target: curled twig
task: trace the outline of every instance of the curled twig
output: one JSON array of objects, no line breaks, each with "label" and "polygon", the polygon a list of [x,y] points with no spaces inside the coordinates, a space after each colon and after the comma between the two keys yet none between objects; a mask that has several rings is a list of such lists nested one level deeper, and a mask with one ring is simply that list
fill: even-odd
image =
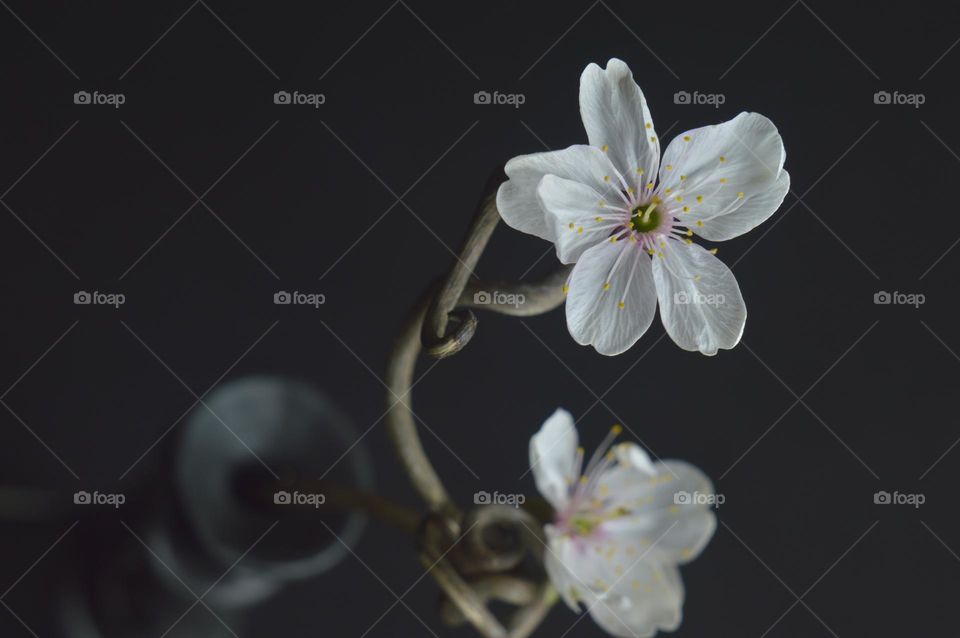
[{"label": "curled twig", "polygon": [[[456,263],[443,280],[427,289],[406,320],[391,355],[386,376],[388,411],[386,417],[391,437],[408,476],[430,510],[417,533],[419,558],[441,587],[445,597],[445,617],[455,622],[468,621],[486,638],[523,638],[533,631],[556,599],[549,582],[536,584],[508,572],[518,567],[528,552],[541,560],[542,527],[530,514],[518,508],[487,506],[472,510],[464,517],[452,501],[425,453],[418,434],[410,396],[416,364],[421,350],[436,358],[448,357],[463,349],[475,333],[477,322],[473,307],[515,316],[531,316],[548,312],[564,302],[563,286],[569,275],[569,267],[562,267],[539,282],[482,282],[473,272],[500,218],[492,188],[503,177],[497,173],[491,181],[490,193],[481,201],[476,216]],[[524,296],[523,304],[475,303],[474,293],[489,290]],[[505,627],[486,607],[492,599],[520,605]]]}]

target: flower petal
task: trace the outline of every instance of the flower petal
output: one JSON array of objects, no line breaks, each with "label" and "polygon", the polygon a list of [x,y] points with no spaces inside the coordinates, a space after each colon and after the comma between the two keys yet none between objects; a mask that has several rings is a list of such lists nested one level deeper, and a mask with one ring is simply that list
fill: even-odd
[{"label": "flower petal", "polygon": [[[785,158],[783,142],[775,126],[767,117],[754,113],[741,113],[733,119],[723,123],[691,130],[674,138],[666,149],[660,169],[660,183],[656,193],[680,216],[680,221],[705,238],[715,241],[725,240],[741,235],[763,222],[777,210],[789,189],[789,174],[782,169]],[[699,220],[703,225],[695,225]]]},{"label": "flower petal", "polygon": [[[564,264],[575,263],[585,250],[600,242],[608,240],[612,232],[629,221],[630,213],[610,209],[604,197],[590,186],[547,174],[541,181],[538,190],[538,196],[541,206],[545,212],[548,224],[552,223],[555,234],[555,240],[558,259]],[[622,202],[609,202],[609,206],[624,206]]]},{"label": "flower petal", "polygon": [[598,597],[597,602],[590,607],[590,615],[605,631],[614,636],[626,638],[652,637],[659,631],[675,631],[682,621],[682,608],[685,594],[682,580],[676,567],[644,559],[636,563],[620,577],[611,591]]},{"label": "flower petal", "polygon": [[656,306],[656,294],[649,257],[638,245],[626,239],[615,242],[603,241],[585,251],[577,262],[569,279],[566,306],[567,325],[572,337],[581,345],[592,345],[600,354],[615,355],[627,351],[646,331],[652,322]]},{"label": "flower petal", "polygon": [[661,317],[666,330],[671,337],[681,348],[713,356],[721,348],[728,349],[734,347],[741,338],[746,318],[746,309],[736,280],[731,270],[712,254],[697,244],[686,244],[678,240],[670,240],[662,250],[662,258],[653,259],[653,273],[661,309]]},{"label": "flower petal", "polygon": [[615,636],[652,636],[659,630],[674,630],[680,623],[684,592],[682,581],[676,566],[635,554],[628,562],[615,564],[596,551],[600,546],[586,539],[572,539],[559,533],[549,524],[547,529],[548,547],[544,556],[544,564],[549,578],[568,606],[578,612],[581,604],[585,605],[591,616],[604,630]]},{"label": "flower petal", "polygon": [[537,198],[537,188],[544,175],[551,174],[591,186],[599,192],[609,192],[617,186],[616,170],[602,150],[585,145],[575,145],[563,150],[517,156],[508,161],[504,169],[509,179],[500,186],[497,195],[497,206],[501,216],[508,225],[516,229],[552,241],[556,238],[552,224],[548,224]]},{"label": "flower petal", "polygon": [[568,565],[577,563],[576,557],[577,553],[571,552],[574,543],[555,529],[553,525],[547,524],[544,528],[548,540],[547,547],[544,552],[544,567],[551,582],[564,601],[572,611],[580,612],[579,603],[586,595],[588,588],[585,582],[579,579]]},{"label": "flower petal", "polygon": [[619,59],[610,59],[605,70],[592,63],[582,73],[580,87],[580,104],[581,116],[591,145],[601,148],[607,147],[607,151],[614,164],[634,188],[655,175],[660,155],[659,142],[654,130],[651,116],[642,92],[635,82],[627,65]]},{"label": "flower petal", "polygon": [[611,510],[621,508],[632,513],[602,522],[599,532],[609,547],[619,547],[622,551],[611,554],[610,559],[625,568],[630,557],[647,556],[667,564],[683,564],[697,557],[712,537],[716,527],[716,520],[711,508],[715,498],[711,482],[697,467],[682,461],[663,461],[654,464],[655,476],[637,472],[631,480],[622,476],[609,476],[610,481],[619,483],[617,490],[611,489]]},{"label": "flower petal", "polygon": [[562,409],[557,409],[544,423],[536,434],[531,437],[529,448],[530,464],[538,490],[558,511],[566,505],[568,498],[568,487],[579,478],[573,474],[577,473],[576,458],[578,443],[578,435],[574,425],[574,420],[570,413]]}]

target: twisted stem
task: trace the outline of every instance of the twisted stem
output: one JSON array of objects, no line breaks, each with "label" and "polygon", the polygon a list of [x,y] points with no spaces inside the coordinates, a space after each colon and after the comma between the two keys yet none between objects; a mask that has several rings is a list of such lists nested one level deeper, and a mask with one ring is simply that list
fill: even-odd
[{"label": "twisted stem", "polygon": [[[448,275],[425,291],[404,322],[387,364],[387,423],[391,439],[407,475],[431,512],[424,520],[418,534],[420,560],[443,589],[448,601],[444,616],[455,622],[468,621],[487,638],[522,638],[532,632],[556,600],[556,593],[547,581],[536,584],[509,573],[528,551],[541,558],[541,524],[523,509],[482,507],[465,516],[454,504],[424,450],[412,408],[411,394],[417,362],[422,351],[436,359],[454,355],[469,343],[479,323],[473,309],[482,309],[513,316],[535,316],[552,310],[564,302],[563,286],[569,275],[569,267],[562,267],[538,282],[482,281],[473,272],[500,218],[496,205],[495,187],[503,177],[499,170],[491,179],[460,252]],[[491,599],[520,603],[505,628],[486,606]],[[522,546],[491,545],[490,531],[499,528],[516,532],[523,540]],[[523,304],[503,303],[499,294],[481,304],[475,301],[475,293],[494,290],[505,295],[523,295]]]}]

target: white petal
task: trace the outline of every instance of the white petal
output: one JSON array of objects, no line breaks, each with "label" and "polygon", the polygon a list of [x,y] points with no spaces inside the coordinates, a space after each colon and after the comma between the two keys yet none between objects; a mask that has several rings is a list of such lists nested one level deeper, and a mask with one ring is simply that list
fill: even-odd
[{"label": "white petal", "polygon": [[[657,192],[671,210],[697,234],[714,241],[722,241],[741,235],[763,222],[777,210],[789,189],[789,175],[783,168],[785,153],[782,139],[773,123],[764,116],[754,113],[742,113],[730,121],[685,132],[674,138],[666,149],[660,169],[660,182]],[[695,225],[698,220],[704,222],[702,227]],[[682,213],[684,205],[689,209]]]},{"label": "white petal", "polygon": [[644,474],[651,475],[655,474],[655,467],[646,451],[636,444],[631,442],[625,442],[616,446],[614,450],[621,467],[628,468]]},{"label": "white petal", "polygon": [[683,564],[697,557],[712,537],[716,527],[716,518],[711,508],[716,499],[711,482],[699,469],[683,461],[655,462],[655,476],[637,473],[632,484],[622,476],[611,476],[609,480],[620,483],[618,490],[611,489],[611,509],[621,507],[633,513],[605,521],[598,530],[608,541],[623,548],[621,562],[637,556],[648,557],[669,564]]},{"label": "white petal", "polygon": [[608,240],[612,232],[629,221],[630,213],[610,209],[607,204],[624,206],[622,202],[608,203],[603,196],[590,186],[548,174],[541,181],[538,190],[538,195],[541,206],[546,213],[547,221],[553,225],[558,259],[563,263],[569,264],[577,261],[585,250],[600,242]]},{"label": "white petal", "polygon": [[[641,90],[634,81],[630,70],[625,63],[617,59],[610,59],[605,70],[592,63],[582,73],[580,88],[580,105],[581,115],[591,145],[601,148],[605,146],[613,162],[634,187],[654,177],[659,160],[660,148],[653,126],[652,118]],[[638,170],[643,170],[642,177]]]},{"label": "white petal", "polygon": [[641,560],[632,565],[619,579],[609,592],[596,597],[596,602],[591,602],[590,615],[605,631],[614,636],[628,638],[652,637],[659,631],[675,631],[681,623],[684,588],[678,571],[674,566],[661,564],[650,560]]},{"label": "white petal", "polygon": [[662,258],[654,258],[653,270],[662,320],[668,335],[683,349],[713,355],[721,348],[728,349],[734,347],[741,338],[746,318],[746,309],[736,280],[730,269],[708,251],[696,244],[688,245],[678,240],[670,240],[662,250]]},{"label": "white petal", "polygon": [[602,355],[617,355],[629,349],[648,329],[655,313],[656,297],[649,256],[637,245],[626,239],[615,242],[603,241],[584,252],[574,267],[570,278],[566,309],[567,325],[572,336],[580,345],[591,345]]},{"label": "white petal", "polygon": [[504,169],[509,179],[500,186],[497,195],[497,207],[504,221],[513,228],[552,241],[556,238],[552,224],[548,224],[537,198],[537,188],[544,175],[550,174],[592,186],[595,190],[616,196],[612,191],[617,185],[616,172],[608,157],[601,150],[585,145],[575,145],[563,150],[518,156],[508,161]]},{"label": "white petal", "polygon": [[576,453],[578,445],[578,437],[571,414],[563,409],[558,409],[544,423],[536,434],[531,437],[529,448],[530,464],[538,490],[557,510],[561,509],[566,505],[568,498],[568,486],[579,478],[574,475],[576,471]]},{"label": "white petal", "polygon": [[577,562],[577,554],[570,551],[572,547],[572,541],[555,530],[553,525],[547,524],[544,529],[548,539],[547,548],[544,552],[544,564],[545,570],[554,588],[560,595],[569,608],[575,612],[579,611],[579,601],[588,593],[586,583],[575,576],[571,568],[567,566],[567,561]]},{"label": "white petal", "polygon": [[568,606],[577,611],[580,605],[586,606],[594,620],[605,630],[615,636],[652,636],[659,630],[675,630],[680,623],[684,592],[682,581],[674,563],[660,560],[650,552],[646,554],[633,551],[628,553],[625,545],[580,537],[572,538],[561,533],[551,525],[546,525],[549,549],[544,554],[545,567],[549,578]]}]

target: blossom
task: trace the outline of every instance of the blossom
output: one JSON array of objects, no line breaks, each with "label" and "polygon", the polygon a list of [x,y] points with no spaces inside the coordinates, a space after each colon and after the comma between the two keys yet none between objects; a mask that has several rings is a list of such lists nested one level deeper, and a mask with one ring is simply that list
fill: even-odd
[{"label": "blossom", "polygon": [[623,443],[609,447],[621,429],[616,425],[583,469],[584,456],[571,415],[559,408],[530,440],[530,460],[537,488],[556,510],[554,522],[545,526],[547,541],[544,562],[549,579],[570,608],[579,612],[581,603],[600,626],[614,636],[651,637],[659,630],[675,630],[680,624],[685,590],[677,567],[695,558],[713,535],[717,522],[708,505],[715,499],[710,481],[700,470],[685,462],[672,460],[653,462],[637,444]]},{"label": "blossom", "polygon": [[786,153],[774,123],[760,114],[743,112],[725,123],[688,130],[674,138],[663,152],[644,96],[625,63],[612,58],[604,69],[591,63],[580,76],[580,110],[590,145],[575,145],[563,150],[514,157],[504,167],[509,179],[498,189],[497,204],[503,219],[512,227],[553,242],[560,262],[575,265],[567,284],[566,318],[570,333],[580,345],[592,345],[600,354],[616,355],[630,348],[650,327],[658,301],[665,330],[680,347],[710,355],[739,343],[747,313],[736,279],[728,267],[715,257],[716,250],[701,247],[693,238],[716,242],[734,238],[758,226],[777,210],[789,189],[789,175],[783,168]]}]

